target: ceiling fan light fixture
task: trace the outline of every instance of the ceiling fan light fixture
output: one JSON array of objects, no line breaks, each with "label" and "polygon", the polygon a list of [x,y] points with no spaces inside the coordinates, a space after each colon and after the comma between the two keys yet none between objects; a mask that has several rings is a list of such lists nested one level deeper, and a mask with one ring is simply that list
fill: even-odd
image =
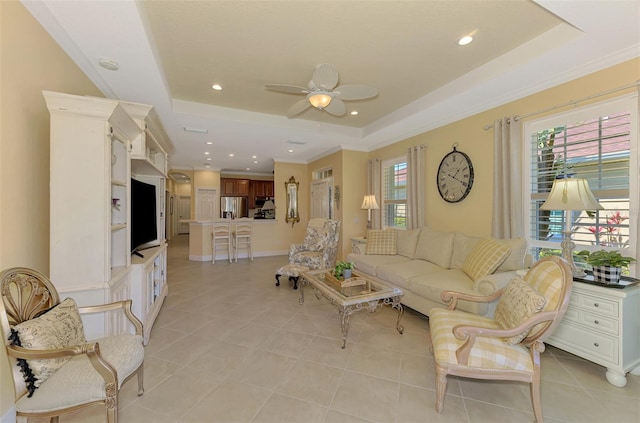
[{"label": "ceiling fan light fixture", "polygon": [[311,105],[319,109],[323,109],[328,106],[331,102],[333,98],[331,94],[326,92],[316,92],[314,93],[309,93],[307,98]]}]

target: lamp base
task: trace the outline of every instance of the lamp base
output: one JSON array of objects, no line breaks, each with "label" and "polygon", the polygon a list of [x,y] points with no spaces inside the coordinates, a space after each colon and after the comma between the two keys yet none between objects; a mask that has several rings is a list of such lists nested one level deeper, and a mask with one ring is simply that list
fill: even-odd
[{"label": "lamp base", "polygon": [[577,267],[573,259],[573,252],[575,245],[571,239],[571,231],[566,231],[566,229],[563,233],[563,239],[561,243],[562,251],[562,258],[565,259],[571,268],[574,277],[583,277],[587,275],[584,270]]}]

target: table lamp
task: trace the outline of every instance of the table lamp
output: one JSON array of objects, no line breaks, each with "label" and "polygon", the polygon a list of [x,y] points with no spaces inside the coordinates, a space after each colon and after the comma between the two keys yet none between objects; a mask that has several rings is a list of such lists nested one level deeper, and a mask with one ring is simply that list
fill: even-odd
[{"label": "table lamp", "polygon": [[266,200],[261,208],[262,211],[267,212],[267,214],[271,214],[275,209],[275,205],[273,201],[269,199],[270,200]]},{"label": "table lamp", "polygon": [[549,195],[544,203],[540,208],[542,210],[565,210],[565,228],[563,232],[563,239],[561,243],[562,251],[562,256],[570,265],[574,276],[583,277],[585,276],[584,270],[576,268],[573,258],[573,250],[575,246],[571,239],[571,211],[596,210],[604,209],[595,198],[589,187],[587,180],[582,178],[566,178],[562,179],[555,179]]},{"label": "table lamp", "polygon": [[365,195],[361,208],[362,209],[367,209],[368,213],[368,220],[367,229],[371,229],[371,210],[378,209],[379,209],[379,207],[376,200],[375,195]]}]

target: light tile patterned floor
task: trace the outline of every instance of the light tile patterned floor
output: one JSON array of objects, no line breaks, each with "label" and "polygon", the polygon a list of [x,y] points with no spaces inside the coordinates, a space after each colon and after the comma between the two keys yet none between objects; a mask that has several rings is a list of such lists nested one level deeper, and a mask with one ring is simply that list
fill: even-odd
[{"label": "light tile patterned floor", "polygon": [[[287,259],[283,256],[239,260],[232,264],[220,259],[216,264],[188,261],[188,237],[181,235],[169,244],[169,295],[155,325],[146,351],[144,396],[137,398],[135,379],[125,385],[120,398],[120,423],[171,422],[293,422],[307,423],[394,422],[532,422],[533,416],[527,384],[450,378],[443,414],[438,415],[434,408],[435,402],[433,361],[428,348],[428,319],[408,309],[404,318],[405,334],[399,335],[394,328],[396,313],[388,307],[374,314],[358,313],[352,320],[346,349],[342,350],[337,310],[325,301],[308,294],[303,305],[298,304],[298,293],[286,282],[275,288],[274,270]],[[627,387],[620,389],[606,383],[603,368],[551,347],[544,353],[542,393],[546,422],[601,422],[636,423],[640,421],[640,377],[629,375]],[[98,422],[104,420],[100,409],[91,409],[61,418],[61,422]]]}]

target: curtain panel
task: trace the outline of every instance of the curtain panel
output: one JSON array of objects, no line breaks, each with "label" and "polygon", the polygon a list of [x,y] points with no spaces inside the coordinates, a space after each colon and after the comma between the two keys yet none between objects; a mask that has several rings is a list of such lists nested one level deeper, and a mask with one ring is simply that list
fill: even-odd
[{"label": "curtain panel", "polygon": [[371,225],[372,229],[379,229],[382,227],[381,218],[381,209],[383,206],[382,200],[381,179],[381,160],[377,159],[370,159],[367,164],[367,194],[374,194],[380,207],[378,210],[371,210]]},{"label": "curtain panel", "polygon": [[522,125],[517,121],[515,116],[511,116],[494,121],[494,169],[493,192],[492,237],[497,238],[511,238],[524,236],[523,220],[522,175]]},{"label": "curtain panel", "polygon": [[425,222],[425,161],[426,163],[425,152],[426,148],[422,146],[409,147],[407,155],[407,229],[415,229],[424,226]]}]

